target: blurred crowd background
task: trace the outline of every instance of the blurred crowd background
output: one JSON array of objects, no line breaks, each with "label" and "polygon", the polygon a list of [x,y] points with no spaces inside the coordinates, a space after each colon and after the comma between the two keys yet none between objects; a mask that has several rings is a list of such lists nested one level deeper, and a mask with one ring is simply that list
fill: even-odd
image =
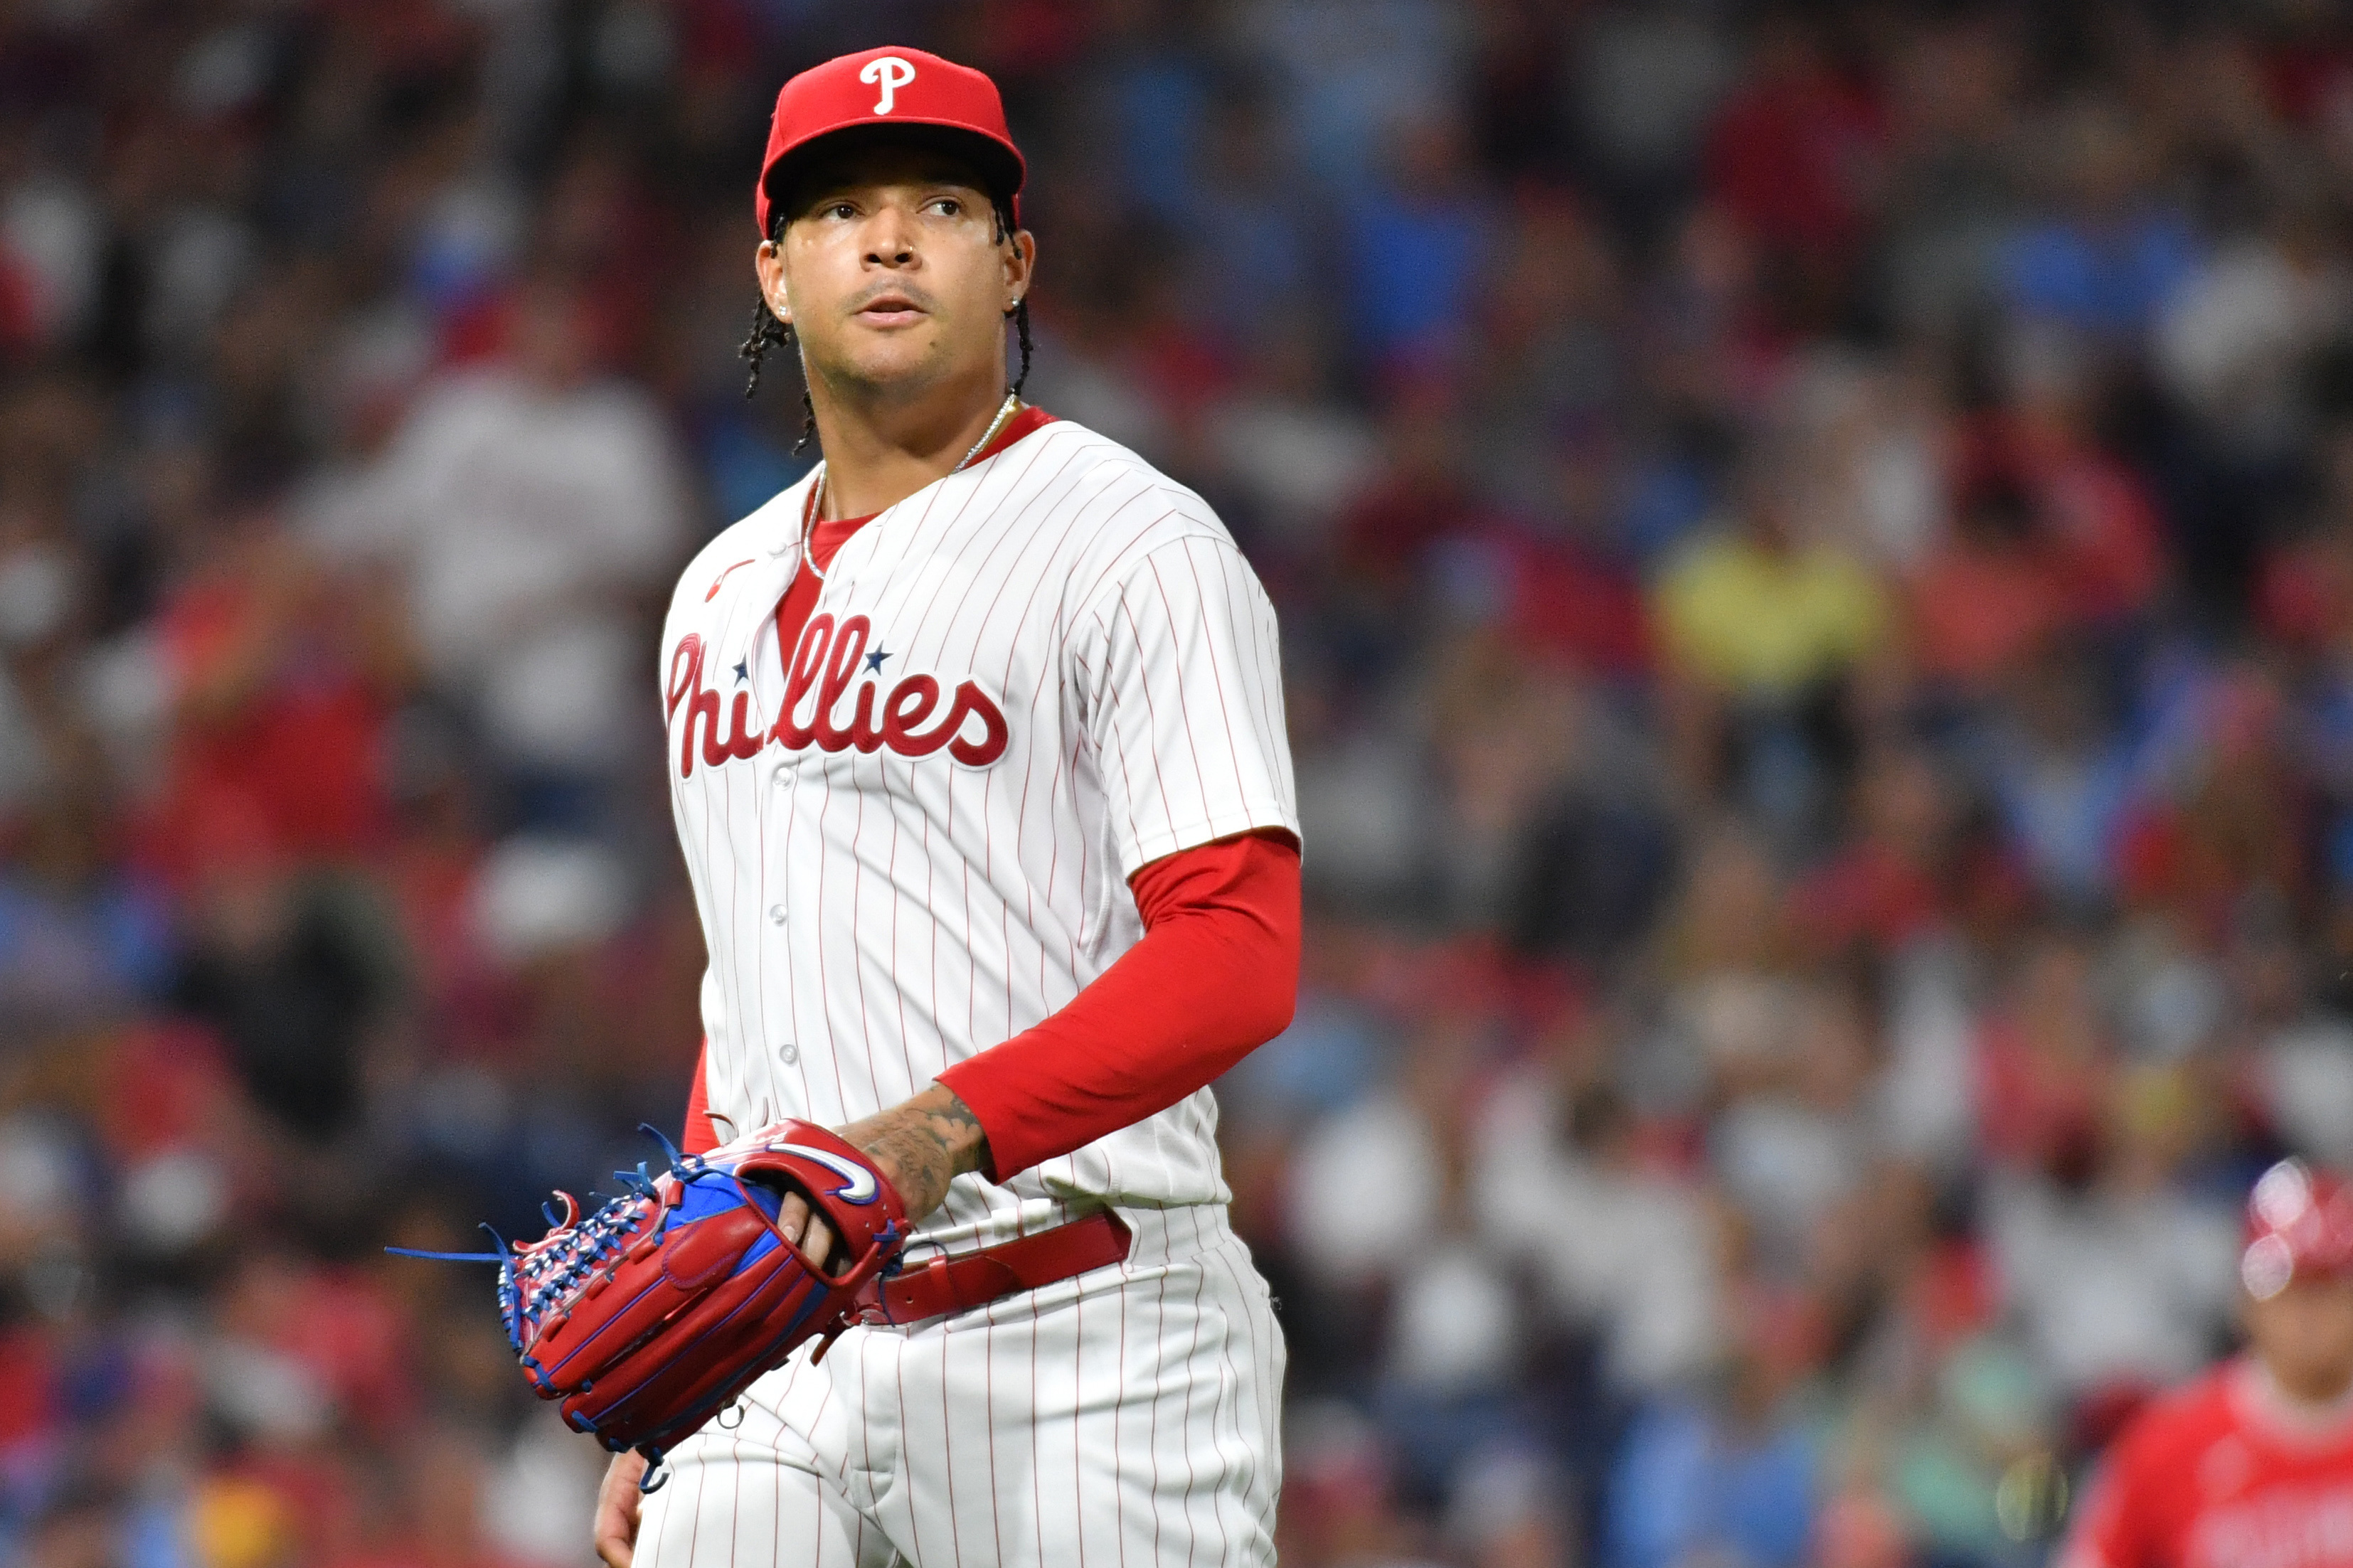
[{"label": "blurred crowd background", "polygon": [[735,349],[752,319],[750,188],[775,89],[793,68],[878,41],[927,45],[997,74],[1034,173],[1026,211],[1041,244],[1033,400],[1131,444],[1218,505],[1280,606],[1311,906],[1299,1019],[1219,1088],[1237,1218],[1281,1295],[1292,1348],[1283,1554],[1297,1568],[1853,1568],[2041,1563],[2099,1445],[2147,1394],[2231,1350],[2237,1205],[2275,1153],[2353,1154],[2353,27],[2325,0],[1759,5],[1680,0],[16,0],[0,6],[0,1561],[41,1568],[523,1568],[583,1561],[598,1454],[523,1394],[479,1270],[383,1258],[385,1242],[465,1247],[477,1218],[529,1235],[547,1187],[588,1188],[683,1110],[702,956],[658,763],[657,612],[691,548],[805,470],[789,377],[747,405]]}]

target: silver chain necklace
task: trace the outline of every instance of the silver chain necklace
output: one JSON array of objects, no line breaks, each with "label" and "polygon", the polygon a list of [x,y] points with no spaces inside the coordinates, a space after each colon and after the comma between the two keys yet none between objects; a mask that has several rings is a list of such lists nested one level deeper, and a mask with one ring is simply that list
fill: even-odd
[{"label": "silver chain necklace", "polygon": [[[820,584],[826,580],[826,574],[814,560],[811,543],[815,522],[826,495],[827,484],[826,464],[821,460],[805,512],[800,542],[803,562]],[[959,472],[967,468],[996,436],[1018,406],[1018,394],[1009,393],[991,422],[951,471]]]}]

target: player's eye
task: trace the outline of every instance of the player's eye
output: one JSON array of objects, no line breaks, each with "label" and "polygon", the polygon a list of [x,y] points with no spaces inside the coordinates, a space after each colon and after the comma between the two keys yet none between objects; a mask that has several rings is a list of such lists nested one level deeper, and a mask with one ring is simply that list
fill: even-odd
[{"label": "player's eye", "polygon": [[964,205],[959,198],[949,196],[934,197],[927,205],[941,216],[950,217],[960,216],[964,210]]},{"label": "player's eye", "polygon": [[846,201],[837,201],[828,204],[822,210],[823,216],[839,219],[848,219],[856,216],[856,210],[853,205]]}]

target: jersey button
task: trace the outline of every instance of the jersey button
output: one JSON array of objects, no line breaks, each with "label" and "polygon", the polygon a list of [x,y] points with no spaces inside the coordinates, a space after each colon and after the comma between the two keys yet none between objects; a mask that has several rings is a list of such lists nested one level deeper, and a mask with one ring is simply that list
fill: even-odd
[{"label": "jersey button", "polygon": [[788,1041],[781,1044],[778,1048],[778,1054],[782,1061],[787,1065],[796,1064],[798,1058],[798,1053],[796,1044]]},{"label": "jersey button", "polygon": [[780,926],[786,922],[786,911],[785,906],[780,903],[771,907],[768,912],[768,916],[772,923]]}]

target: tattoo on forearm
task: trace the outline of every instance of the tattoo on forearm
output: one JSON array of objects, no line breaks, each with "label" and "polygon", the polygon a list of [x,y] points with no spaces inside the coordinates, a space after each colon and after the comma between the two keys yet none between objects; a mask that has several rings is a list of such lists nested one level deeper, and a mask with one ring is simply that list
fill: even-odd
[{"label": "tattoo on forearm", "polygon": [[975,1112],[952,1090],[936,1086],[945,1103],[926,1108],[924,1112],[927,1128],[958,1161],[958,1173],[983,1169],[988,1163],[987,1138]]},{"label": "tattoo on forearm", "polygon": [[912,1220],[928,1214],[944,1200],[949,1184],[957,1174],[984,1168],[989,1159],[985,1131],[970,1108],[944,1086],[935,1085],[914,1100],[845,1131],[849,1137],[890,1171]]},{"label": "tattoo on forearm", "polygon": [[944,1152],[918,1127],[903,1123],[883,1126],[867,1145],[869,1152],[893,1173],[910,1219],[927,1213],[943,1200],[953,1173]]}]

